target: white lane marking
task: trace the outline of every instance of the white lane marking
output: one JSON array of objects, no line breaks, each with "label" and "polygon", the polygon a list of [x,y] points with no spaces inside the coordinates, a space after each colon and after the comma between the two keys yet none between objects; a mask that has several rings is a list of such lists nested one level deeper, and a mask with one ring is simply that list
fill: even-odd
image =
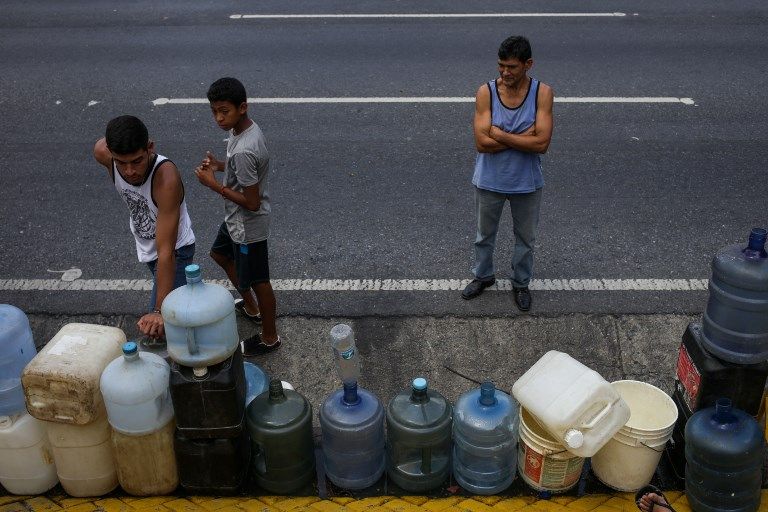
[{"label": "white lane marking", "polygon": [[[469,283],[469,279],[275,279],[271,281],[274,289],[280,291],[460,291]],[[708,286],[708,279],[534,279],[530,285],[531,290],[552,291],[697,291],[706,290]],[[80,279],[73,281],[65,281],[53,279],[0,279],[0,291],[148,291],[152,289],[152,281],[147,279]],[[499,279],[489,290],[508,291],[512,289],[511,281],[507,279]],[[207,281],[235,290],[227,280],[211,280]]]},{"label": "white lane marking", "polygon": [[425,13],[356,14],[233,14],[228,17],[232,19],[372,19],[403,18],[504,18],[527,17],[626,17],[624,12],[611,12],[581,13],[568,12],[560,13],[556,12],[544,13]]},{"label": "white lane marking", "polygon": [[[475,102],[475,97],[262,97],[260,98],[248,98],[247,102],[255,104],[322,104],[327,103],[331,104],[348,103],[471,103]],[[695,101],[691,98],[665,97],[555,97],[555,103],[681,103],[687,105],[693,105]],[[153,105],[157,106],[168,105],[195,104],[208,104],[207,98],[163,98],[152,100]]]}]

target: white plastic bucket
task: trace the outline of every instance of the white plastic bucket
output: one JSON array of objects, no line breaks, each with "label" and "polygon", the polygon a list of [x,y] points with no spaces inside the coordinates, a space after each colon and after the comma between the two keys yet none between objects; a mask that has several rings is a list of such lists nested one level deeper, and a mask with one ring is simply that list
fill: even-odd
[{"label": "white plastic bucket", "polygon": [[576,456],[569,452],[550,435],[546,431],[529,412],[520,408],[520,441],[518,445],[518,469],[523,480],[530,486],[539,491],[547,491],[556,493],[568,491],[578,482],[584,462],[584,458]]},{"label": "white plastic bucket", "polygon": [[664,392],[651,384],[630,380],[623,380],[611,383],[631,409],[631,416],[629,420],[604,447],[593,456],[591,462],[594,475],[606,485],[620,491],[635,492],[650,482],[663,452],[665,445],[671,436],[678,414],[677,408],[673,400]]}]

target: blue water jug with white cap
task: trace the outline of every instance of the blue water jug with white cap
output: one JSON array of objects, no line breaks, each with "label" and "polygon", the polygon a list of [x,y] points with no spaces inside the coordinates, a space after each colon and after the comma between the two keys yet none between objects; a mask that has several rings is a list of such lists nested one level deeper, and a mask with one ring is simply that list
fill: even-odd
[{"label": "blue water jug with white cap", "polygon": [[461,395],[454,409],[453,426],[454,447],[453,452],[453,471],[455,479],[462,487],[475,494],[489,495],[498,493],[509,487],[516,475],[519,416],[517,404],[509,395],[496,389],[492,382],[486,381],[479,387]]},{"label": "blue water jug with white cap", "polygon": [[334,484],[342,488],[355,490],[369,487],[379,480],[385,469],[384,407],[377,397],[366,389],[359,387],[354,380],[343,383],[343,389],[332,392],[320,406],[319,415],[322,434],[322,450],[327,475]]},{"label": "blue water jug with white cap", "polygon": [[214,365],[228,359],[238,347],[239,342],[233,298],[229,290],[220,285],[203,282],[200,266],[193,263],[185,268],[187,284],[172,291],[164,300],[162,306],[162,313],[167,342],[168,355],[178,364],[193,368],[202,368]]},{"label": "blue water jug with white cap", "polygon": [[26,412],[25,400],[21,382],[22,371],[29,361],[37,354],[27,316],[20,309],[8,304],[0,304],[0,416],[10,416],[21,413]]},{"label": "blue water jug with white cap", "polygon": [[751,230],[747,244],[735,244],[725,247],[716,254],[712,262],[712,276],[709,282],[709,298],[702,322],[702,342],[706,349],[717,357],[726,361],[739,364],[757,364],[768,360],[768,253],[765,248],[768,231],[761,228],[755,228]]},{"label": "blue water jug with white cap", "polygon": [[450,461],[452,408],[448,400],[439,393],[428,388],[426,378],[415,378],[410,389],[402,390],[390,402],[387,408],[386,422],[387,426],[387,472],[390,478],[396,485],[409,492],[425,492],[440,486],[450,475]]}]

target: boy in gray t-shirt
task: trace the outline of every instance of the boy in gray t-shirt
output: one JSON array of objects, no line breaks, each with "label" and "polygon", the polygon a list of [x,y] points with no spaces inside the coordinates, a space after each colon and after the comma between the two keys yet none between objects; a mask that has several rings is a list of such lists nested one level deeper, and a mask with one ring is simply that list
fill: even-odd
[{"label": "boy in gray t-shirt", "polygon": [[[276,300],[270,283],[267,240],[269,234],[270,208],[268,183],[269,167],[269,156],[262,131],[248,116],[246,91],[241,82],[233,78],[221,78],[210,86],[207,95],[214,118],[219,127],[229,132],[226,162],[219,161],[209,152],[195,171],[200,182],[225,198],[225,217],[211,249],[211,256],[225,271],[230,280],[243,298],[235,301],[236,309],[247,318],[262,325],[262,332],[240,342],[244,356],[264,354],[278,348],[281,342],[276,329]],[[219,184],[214,175],[215,171],[224,172],[223,182]]]}]

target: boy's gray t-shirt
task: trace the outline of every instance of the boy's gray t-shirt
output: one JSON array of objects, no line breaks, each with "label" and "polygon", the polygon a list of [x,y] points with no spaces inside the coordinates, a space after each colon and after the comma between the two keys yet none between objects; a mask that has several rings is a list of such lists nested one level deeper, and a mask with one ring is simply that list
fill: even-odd
[{"label": "boy's gray t-shirt", "polygon": [[230,235],[234,242],[244,244],[267,240],[269,233],[270,208],[268,183],[269,165],[269,156],[262,131],[255,122],[251,126],[239,134],[235,135],[231,132],[227,143],[227,158],[223,182],[224,186],[242,193],[244,187],[258,184],[261,197],[261,203],[258,211],[252,212],[229,200],[225,201],[225,222]]}]

